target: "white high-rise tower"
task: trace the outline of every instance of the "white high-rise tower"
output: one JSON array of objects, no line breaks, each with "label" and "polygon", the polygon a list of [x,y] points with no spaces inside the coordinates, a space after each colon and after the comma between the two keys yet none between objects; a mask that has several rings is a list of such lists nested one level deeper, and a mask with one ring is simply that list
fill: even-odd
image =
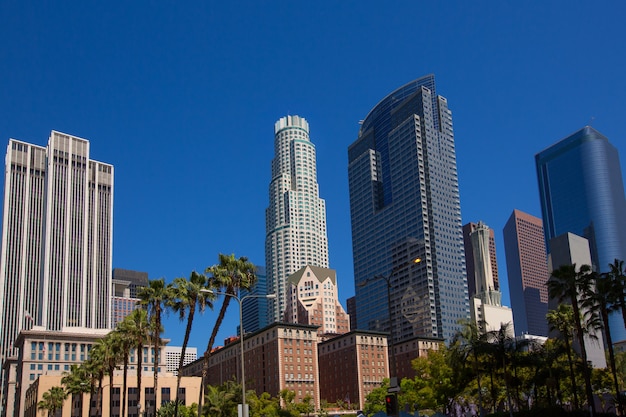
[{"label": "white high-rise tower", "polygon": [[53,131],[50,136],[47,148],[11,139],[6,153],[2,237],[0,261],[0,362],[18,354],[13,344],[20,331],[38,325],[50,330],[73,328],[105,329],[110,327],[112,275],[113,166],[89,159],[89,144],[87,140]]},{"label": "white high-rise tower", "polygon": [[266,237],[265,250],[268,293],[276,293],[278,297],[270,302],[269,315],[269,322],[279,321],[286,307],[285,296],[287,278],[302,267],[309,265],[329,268],[325,201],[319,197],[319,189],[317,181],[315,147],[309,138],[309,124],[304,118],[297,116],[286,116],[275,122],[275,155],[272,161],[272,177],[269,188],[269,205],[266,211]]}]

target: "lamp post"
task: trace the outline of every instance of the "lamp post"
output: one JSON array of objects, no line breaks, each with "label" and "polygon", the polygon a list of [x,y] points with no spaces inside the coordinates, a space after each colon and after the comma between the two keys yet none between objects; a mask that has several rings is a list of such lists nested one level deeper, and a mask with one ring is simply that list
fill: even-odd
[{"label": "lamp post", "polygon": [[395,392],[399,391],[397,377],[397,368],[394,347],[394,329],[395,325],[391,305],[391,287],[392,289],[391,279],[399,269],[408,264],[417,264],[421,262],[421,258],[418,257],[413,259],[398,266],[386,275],[377,275],[360,282],[358,286],[363,287],[372,281],[375,281],[381,279],[386,282],[387,290],[387,303],[389,323],[390,328],[389,331],[389,344],[391,368],[390,383],[389,392]]},{"label": "lamp post", "polygon": [[236,296],[238,295],[228,293],[215,291],[208,289],[203,289],[199,292],[210,294],[222,295],[234,298],[239,305],[240,336],[240,349],[241,371],[242,401],[241,413],[239,413],[239,417],[248,417],[248,413],[246,401],[245,379],[244,358],[244,342],[243,311],[243,300],[250,298],[276,298],[276,294],[269,294],[263,295],[249,294],[242,297]]}]

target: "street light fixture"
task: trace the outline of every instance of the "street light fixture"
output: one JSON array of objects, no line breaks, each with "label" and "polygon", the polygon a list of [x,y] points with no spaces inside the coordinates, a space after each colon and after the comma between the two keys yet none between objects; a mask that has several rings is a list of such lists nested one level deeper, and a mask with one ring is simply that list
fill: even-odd
[{"label": "street light fixture", "polygon": [[391,287],[392,289],[391,279],[397,272],[401,268],[409,264],[417,264],[421,262],[421,258],[417,257],[396,267],[387,275],[376,275],[357,284],[359,287],[363,287],[370,282],[381,279],[385,281],[387,285],[387,301],[389,324],[390,327],[389,332],[389,345],[391,365],[391,372],[394,376],[390,375],[390,383],[389,392],[394,392],[398,391],[397,368],[394,347],[394,329],[395,325],[391,307]]},{"label": "street light fixture", "polygon": [[239,303],[240,337],[241,382],[242,388],[242,404],[241,411],[238,413],[239,417],[248,417],[249,415],[246,400],[245,380],[244,359],[244,338],[243,315],[243,300],[250,298],[265,298],[272,299],[276,298],[276,294],[264,294],[266,295],[249,294],[242,297],[236,296],[238,295],[228,293],[215,291],[208,289],[201,289],[199,292],[209,294],[222,295],[234,298]]}]

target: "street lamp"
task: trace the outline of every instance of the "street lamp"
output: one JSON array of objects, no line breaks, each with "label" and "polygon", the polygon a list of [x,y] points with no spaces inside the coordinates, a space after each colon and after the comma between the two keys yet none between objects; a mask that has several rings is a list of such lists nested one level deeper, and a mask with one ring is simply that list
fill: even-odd
[{"label": "street lamp", "polygon": [[239,303],[240,336],[239,334],[240,340],[241,374],[242,396],[242,403],[241,412],[239,413],[239,417],[247,417],[249,415],[246,402],[245,379],[244,360],[244,342],[243,311],[243,300],[250,298],[276,298],[276,294],[268,294],[264,295],[250,294],[240,297],[234,294],[215,291],[208,289],[203,289],[199,291],[208,294],[222,295],[232,297]]},{"label": "street lamp", "polygon": [[391,287],[392,289],[391,279],[399,269],[408,264],[417,264],[421,262],[421,258],[417,257],[396,267],[387,275],[376,275],[363,281],[358,284],[359,287],[363,287],[372,281],[375,281],[381,279],[385,281],[387,285],[387,301],[389,324],[390,327],[389,332],[389,345],[391,364],[391,372],[394,376],[390,375],[390,383],[389,392],[397,392],[396,388],[398,387],[397,374],[397,368],[394,347],[394,318],[391,307]]}]

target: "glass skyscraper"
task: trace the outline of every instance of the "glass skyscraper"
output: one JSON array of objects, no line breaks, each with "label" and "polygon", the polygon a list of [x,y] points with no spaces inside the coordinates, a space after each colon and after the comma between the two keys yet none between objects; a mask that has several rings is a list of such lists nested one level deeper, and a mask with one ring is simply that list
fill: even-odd
[{"label": "glass skyscraper", "polygon": [[[417,336],[451,338],[459,327],[458,319],[469,319],[469,305],[452,116],[446,98],[436,95],[434,75],[427,75],[398,88],[377,104],[363,120],[357,140],[348,148],[350,201],[354,264],[357,328],[392,332],[394,341]],[[392,301],[388,305],[387,290]]]},{"label": "glass skyscraper", "polygon": [[275,132],[274,144],[275,154],[271,167],[272,177],[269,188],[269,205],[266,211],[266,231],[265,252],[267,287],[269,293],[275,293],[278,297],[269,301],[269,323],[281,321],[286,306],[285,295],[287,278],[302,267],[309,265],[329,268],[325,201],[319,197],[319,187],[317,181],[316,154],[314,145],[309,139],[309,124],[303,117],[293,115],[281,118],[275,124]]},{"label": "glass skyscraper", "polygon": [[[606,272],[615,259],[626,260],[626,203],[619,157],[616,148],[610,144],[607,138],[589,125],[535,155],[545,236],[548,253],[550,239],[568,232],[587,238],[590,244],[592,261],[598,272]],[[626,333],[621,317],[614,315],[611,322],[611,330],[614,342],[626,340]]]}]

